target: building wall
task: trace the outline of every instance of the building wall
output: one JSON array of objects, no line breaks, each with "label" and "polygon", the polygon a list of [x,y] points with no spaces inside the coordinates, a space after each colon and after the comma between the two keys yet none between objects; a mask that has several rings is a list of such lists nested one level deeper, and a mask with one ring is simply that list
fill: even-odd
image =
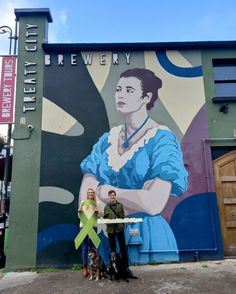
[{"label": "building wall", "polygon": [[[11,228],[9,234],[9,240],[7,260],[7,265],[9,269],[22,268],[27,268],[36,266],[37,239],[38,217],[39,184],[40,176],[41,136],[42,99],[43,89],[43,51],[41,45],[44,39],[46,41],[47,23],[45,15],[38,16],[28,15],[20,17],[19,22],[18,64],[17,69],[17,84],[15,110],[15,128],[12,136],[14,140],[14,159],[12,177],[11,210],[10,214],[11,222]],[[33,126],[34,130],[30,132],[28,125]],[[28,40],[35,40],[35,42],[29,44]]]},{"label": "building wall", "polygon": [[[134,49],[104,49],[101,44],[99,50],[83,51],[72,46],[66,50],[55,45],[55,48],[44,52],[45,62],[43,67],[43,53],[39,45],[37,52],[24,56],[26,24],[32,21],[40,26],[40,45],[46,30],[45,16],[38,17],[22,15],[20,19],[20,30],[16,116],[16,124],[14,154],[12,203],[10,214],[11,225],[7,262],[9,268],[23,268],[39,266],[66,266],[81,262],[81,248],[75,251],[74,240],[79,232],[77,209],[80,201],[86,197],[86,183],[96,189],[97,197],[102,208],[109,188],[115,189],[129,216],[142,217],[144,222],[127,226],[126,237],[131,264],[222,258],[223,254],[211,157],[211,151],[206,139],[215,136],[213,113],[216,109],[210,100],[213,90],[209,51],[194,49]],[[145,140],[137,140],[132,148],[121,156],[118,154],[117,141],[122,125],[124,130],[124,109],[115,103],[115,96],[119,98],[119,89],[124,87],[124,78],[120,80],[120,74],[127,70],[136,68],[141,72],[144,68],[151,71],[163,82],[158,92],[158,98],[153,107],[148,113],[152,121]],[[25,61],[34,61],[38,63],[37,74],[37,105],[32,100],[29,105],[37,109],[22,114],[22,101]],[[98,234],[102,241],[99,251],[107,262],[109,247],[104,227],[98,227]],[[149,102],[151,96],[147,95],[143,98],[133,95],[137,105],[142,106],[143,101]],[[137,124],[143,117],[138,106],[135,110],[136,118],[132,121]],[[30,132],[26,126],[33,124],[34,130]],[[126,90],[126,99],[131,92]],[[157,124],[162,126],[158,131]],[[20,245],[15,241],[20,239]],[[138,82],[137,87],[142,90]]]},{"label": "building wall", "polygon": [[[235,99],[235,92],[225,91],[234,85],[235,60],[236,54],[235,49],[229,48],[224,50],[207,50],[202,53],[204,80],[205,86],[207,111],[208,113],[209,131],[210,139],[204,140],[207,145],[211,146],[211,151],[213,163],[217,196],[218,212],[220,217],[221,231],[223,242],[224,256],[234,256],[236,251],[236,234],[235,197],[236,169],[235,162],[236,150],[235,119],[236,107],[234,99]],[[224,87],[224,91],[220,94],[226,97],[219,103],[212,104],[212,98],[217,96],[217,85],[214,81],[214,72],[213,70],[214,64],[212,63],[217,61],[221,63],[221,65],[217,70],[225,73],[220,85]],[[231,96],[231,101],[226,100],[228,96]],[[229,74],[230,67],[233,71]],[[224,66],[222,68],[222,60]]]},{"label": "building wall", "polygon": [[[183,260],[192,260],[196,258],[218,258],[222,256],[222,251],[215,192],[211,163],[211,156],[209,146],[204,144],[204,139],[209,137],[201,61],[201,51],[197,50],[142,51],[128,52],[122,51],[72,52],[54,52],[46,55],[51,65],[45,65],[43,113],[42,127],[41,196],[44,200],[40,203],[37,263],[42,265],[46,263],[67,264],[80,259],[80,252],[75,252],[73,241],[78,232],[77,207],[80,200],[78,196],[83,175],[80,165],[83,160],[92,153],[91,157],[97,156],[95,161],[88,162],[83,166],[84,174],[92,173],[95,178],[103,184],[117,189],[118,196],[125,191],[128,197],[130,190],[141,190],[144,184],[142,177],[130,185],[125,177],[118,177],[119,183],[112,181],[113,173],[106,177],[101,169],[103,155],[107,153],[106,146],[102,145],[103,153],[94,153],[98,146],[94,147],[104,133],[124,123],[122,114],[116,109],[115,98],[115,90],[121,73],[128,69],[139,68],[151,70],[162,80],[162,86],[159,92],[159,97],[150,113],[150,117],[160,124],[168,127],[174,135],[175,134],[183,153],[183,164],[188,173],[186,185],[180,185],[183,190],[176,195],[174,190],[158,216],[151,216],[150,207],[142,208],[140,202],[140,209],[130,215],[144,218],[144,222],[140,225],[127,226],[126,233],[128,243],[130,262],[134,264]],[[120,174],[126,172],[130,178],[137,176],[133,171],[139,164],[144,171],[147,163],[151,169],[152,161],[142,159],[131,164],[131,168],[127,166],[127,162],[122,166],[114,166],[111,168]],[[161,156],[166,166],[173,160],[172,168],[179,170],[178,163],[182,159],[168,154],[168,141],[166,149]],[[99,252],[107,259],[108,246],[104,231],[99,229],[99,236],[103,241]],[[160,194],[157,189],[154,202],[149,205],[158,205]],[[131,204],[125,198],[120,198],[128,210]],[[113,163],[118,161],[114,149],[109,157],[114,157]],[[63,65],[58,65],[58,60],[63,58]],[[77,64],[71,65],[71,58],[75,59]],[[139,236],[129,236],[136,230]],[[118,55],[119,65],[113,62]],[[153,244],[149,249],[145,240]],[[185,178],[177,173],[173,177]],[[98,193],[101,203],[104,197]],[[86,60],[92,60],[90,65],[86,64]],[[163,233],[163,226],[168,233]],[[130,54],[128,63],[126,55]]]},{"label": "building wall", "polygon": [[234,138],[235,123],[236,103],[229,103],[229,110],[227,114],[219,111],[219,108],[225,103],[218,103],[216,104],[212,103],[212,99],[215,95],[215,89],[213,71],[213,59],[231,59],[235,58],[236,54],[236,49],[215,50],[208,50],[202,51],[202,58],[204,78],[205,89],[206,103],[208,115],[209,131],[211,138],[217,138],[220,140],[212,141],[210,146],[235,146],[236,144],[235,140],[224,140],[223,138]]}]

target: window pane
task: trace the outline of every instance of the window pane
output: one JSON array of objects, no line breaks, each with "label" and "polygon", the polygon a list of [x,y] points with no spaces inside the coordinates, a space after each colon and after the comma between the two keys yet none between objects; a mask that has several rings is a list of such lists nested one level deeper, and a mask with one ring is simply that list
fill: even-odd
[{"label": "window pane", "polygon": [[220,83],[218,84],[219,83],[215,84],[216,96],[219,97],[236,97],[236,83]]},{"label": "window pane", "polygon": [[215,81],[224,80],[236,80],[236,65],[234,66],[217,66],[213,68],[214,78]]}]

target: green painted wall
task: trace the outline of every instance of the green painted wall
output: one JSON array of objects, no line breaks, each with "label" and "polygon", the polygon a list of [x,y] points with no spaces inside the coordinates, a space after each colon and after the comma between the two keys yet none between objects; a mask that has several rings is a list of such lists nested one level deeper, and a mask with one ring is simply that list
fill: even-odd
[{"label": "green painted wall", "polygon": [[[36,263],[38,216],[39,185],[40,177],[41,132],[42,101],[43,91],[43,70],[44,54],[41,45],[47,34],[47,19],[44,12],[42,15],[38,14],[32,16],[30,12],[22,14],[19,18],[19,30],[17,84],[15,115],[15,129],[13,133],[14,143],[14,159],[12,181],[12,191],[10,213],[10,222],[9,247],[7,257],[7,269],[14,269],[35,267]],[[24,102],[24,97],[35,97],[35,102]],[[23,106],[36,108],[35,110],[23,112]],[[31,49],[37,46],[37,52],[26,51],[26,46]],[[31,84],[26,84],[25,79],[33,79],[37,79]],[[28,92],[35,87],[37,93],[25,93],[24,87]],[[27,24],[36,25],[39,27],[27,29]],[[27,126],[31,125],[35,128],[30,133]],[[36,40],[36,43],[26,43],[26,40]],[[25,62],[30,62],[37,64],[26,66]],[[30,71],[36,71],[36,73],[25,73],[25,70]],[[27,35],[32,32],[33,35]],[[33,34],[37,33],[37,37]]]},{"label": "green painted wall", "polygon": [[236,103],[234,102],[229,103],[229,110],[226,114],[219,111],[220,106],[224,104],[217,103],[215,104],[211,101],[215,94],[213,71],[212,59],[221,59],[225,58],[227,59],[232,58],[236,58],[236,49],[228,49],[226,50],[222,49],[220,50],[202,50],[202,65],[203,69],[204,83],[206,99],[206,103],[208,115],[209,129],[209,133],[211,138],[221,138],[222,140],[211,140],[211,146],[236,146],[236,139],[232,140],[225,140],[222,138],[233,138],[233,130],[236,129]]}]

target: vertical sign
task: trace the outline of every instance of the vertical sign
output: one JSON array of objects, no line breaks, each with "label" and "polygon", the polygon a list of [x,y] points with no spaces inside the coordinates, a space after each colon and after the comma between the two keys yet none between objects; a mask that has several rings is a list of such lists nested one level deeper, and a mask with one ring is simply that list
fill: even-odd
[{"label": "vertical sign", "polygon": [[4,56],[2,59],[1,81],[0,84],[0,123],[8,124],[9,123],[13,123],[13,115],[14,103],[15,83],[16,61],[16,57],[10,56]]}]

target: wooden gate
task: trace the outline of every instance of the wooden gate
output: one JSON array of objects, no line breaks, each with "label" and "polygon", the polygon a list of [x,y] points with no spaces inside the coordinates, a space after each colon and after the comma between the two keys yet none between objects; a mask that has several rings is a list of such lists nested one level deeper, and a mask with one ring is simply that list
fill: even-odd
[{"label": "wooden gate", "polygon": [[224,252],[225,256],[236,256],[236,150],[224,155],[213,161],[214,165],[214,171],[216,183],[216,189],[218,201],[218,205],[220,217],[221,228],[223,240],[224,248]]}]

